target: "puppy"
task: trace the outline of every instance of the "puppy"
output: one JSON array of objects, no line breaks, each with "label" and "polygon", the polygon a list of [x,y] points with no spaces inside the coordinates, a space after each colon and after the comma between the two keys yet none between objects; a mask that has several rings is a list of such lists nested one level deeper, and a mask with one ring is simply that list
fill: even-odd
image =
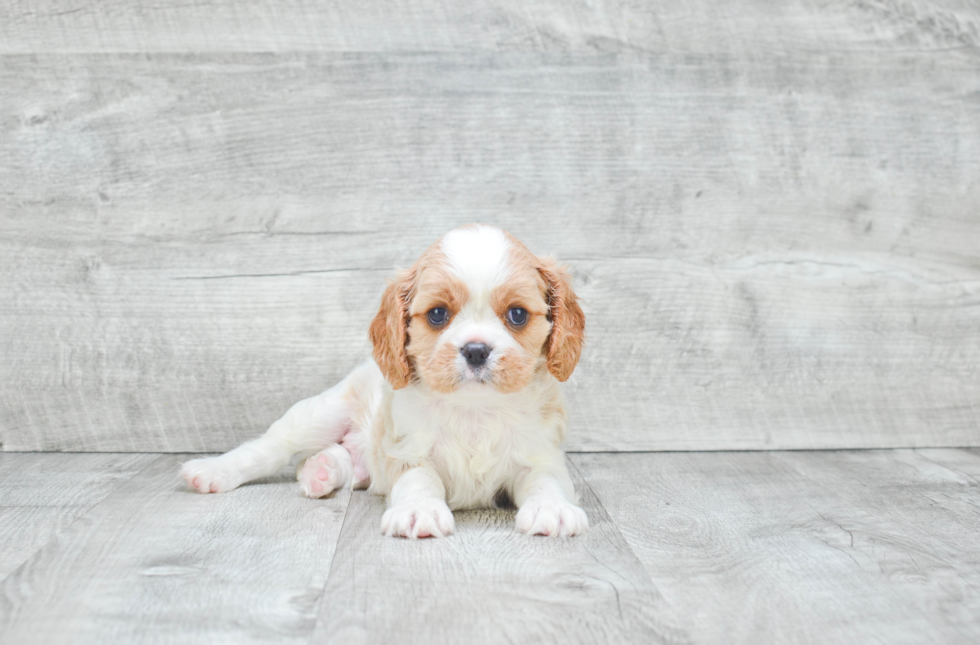
[{"label": "puppy", "polygon": [[412,538],[449,536],[456,529],[451,509],[489,507],[504,494],[517,505],[516,527],[521,533],[559,537],[579,535],[588,529],[588,517],[578,506],[560,445],[566,430],[566,410],[558,382],[568,380],[580,357],[585,323],[567,272],[551,258],[535,256],[514,237],[492,226],[473,225],[453,230],[429,247],[414,265],[390,281],[369,331],[374,359],[358,367],[339,384],[317,396],[298,402],[262,436],[218,457],[192,460],[182,465],[181,475],[190,487],[201,493],[224,493],[250,480],[277,473],[295,453],[302,457],[296,473],[304,494],[315,499],[348,485],[388,496],[389,504],[380,524],[384,535]]}]

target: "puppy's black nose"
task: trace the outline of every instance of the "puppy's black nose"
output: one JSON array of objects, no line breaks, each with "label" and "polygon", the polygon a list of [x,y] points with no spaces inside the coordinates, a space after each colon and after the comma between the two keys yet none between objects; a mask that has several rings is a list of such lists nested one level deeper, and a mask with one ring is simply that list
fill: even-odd
[{"label": "puppy's black nose", "polygon": [[491,352],[491,348],[484,343],[472,342],[466,344],[461,348],[461,352],[470,366],[475,367],[479,367],[485,364]]}]

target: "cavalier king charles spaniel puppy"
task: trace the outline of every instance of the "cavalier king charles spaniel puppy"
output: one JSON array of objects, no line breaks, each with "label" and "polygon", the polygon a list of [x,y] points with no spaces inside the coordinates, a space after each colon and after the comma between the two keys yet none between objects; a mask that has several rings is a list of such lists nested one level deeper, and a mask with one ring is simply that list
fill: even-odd
[{"label": "cavalier king charles spaniel puppy", "polygon": [[453,230],[429,247],[414,265],[390,281],[369,331],[374,360],[364,363],[333,388],[297,403],[262,436],[220,456],[192,460],[182,465],[181,475],[190,487],[201,493],[223,493],[251,480],[278,472],[295,453],[301,456],[296,475],[305,496],[320,498],[345,485],[388,496],[388,507],[380,523],[384,535],[412,538],[449,536],[456,529],[452,509],[487,508],[506,495],[517,506],[516,529],[524,534],[562,537],[578,535],[588,530],[588,519],[577,500],[560,445],[566,430],[566,409],[558,382],[568,380],[580,357],[585,322],[566,270],[550,257],[537,257],[510,234],[489,225],[472,225]]}]

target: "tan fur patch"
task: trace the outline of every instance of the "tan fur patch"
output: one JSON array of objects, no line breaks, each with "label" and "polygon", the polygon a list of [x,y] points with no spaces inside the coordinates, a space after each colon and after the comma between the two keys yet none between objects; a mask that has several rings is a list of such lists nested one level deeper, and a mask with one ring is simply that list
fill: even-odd
[{"label": "tan fur patch", "polygon": [[379,310],[369,328],[369,336],[373,346],[373,355],[375,360],[388,382],[396,389],[404,387],[410,382],[411,368],[405,352],[407,303],[414,280],[414,275],[410,270],[399,273],[388,285],[382,297]]},{"label": "tan fur patch", "polygon": [[539,259],[538,269],[548,285],[548,298],[552,323],[547,352],[549,371],[560,381],[566,381],[571,375],[579,360],[584,339],[585,318],[572,287],[572,279],[567,269],[553,258],[544,257]]},{"label": "tan fur patch", "polygon": [[443,257],[437,242],[431,244],[410,269],[401,271],[389,283],[382,297],[379,310],[369,328],[369,336],[373,346],[373,356],[385,377],[395,390],[408,386],[413,377],[413,372],[406,348],[409,342],[408,327],[410,316],[410,307],[415,299],[417,288],[424,269],[430,266],[436,266]]},{"label": "tan fur patch", "polygon": [[[408,328],[409,342],[406,351],[415,372],[427,386],[438,392],[452,392],[460,382],[456,364],[459,349],[450,345],[439,345],[440,334],[452,322],[452,318],[462,309],[469,297],[469,290],[463,282],[448,271],[442,256],[432,257],[432,263],[422,269],[416,294],[410,308],[411,317]],[[427,312],[435,307],[447,308],[448,316],[446,324],[435,328],[428,322]]]},{"label": "tan fur patch", "polygon": [[412,317],[423,316],[432,308],[441,306],[447,308],[451,317],[457,313],[465,304],[469,297],[469,291],[466,285],[458,278],[450,272],[444,264],[444,257],[434,255],[428,264],[420,269],[415,294],[408,312]]},{"label": "tan fur patch", "polygon": [[[509,350],[498,358],[494,372],[493,382],[502,392],[512,392],[520,390],[529,382],[544,351],[551,328],[548,318],[549,307],[546,299],[546,283],[532,263],[537,259],[519,242],[511,238],[511,277],[506,283],[496,288],[491,295],[490,303],[498,317],[504,324],[520,346],[521,351]],[[520,307],[528,312],[527,322],[521,326],[512,325],[508,318],[508,311],[514,307]]]},{"label": "tan fur patch", "polygon": [[526,386],[535,372],[535,363],[540,360],[540,356],[521,351],[510,349],[498,357],[493,373],[492,383],[502,392],[508,393],[518,391]]},{"label": "tan fur patch", "polygon": [[455,364],[460,350],[452,344],[439,345],[440,330],[434,330],[422,316],[413,316],[409,329],[409,334],[412,339],[409,348],[412,364],[424,383],[434,390],[441,392],[451,392],[458,386],[460,378]]}]

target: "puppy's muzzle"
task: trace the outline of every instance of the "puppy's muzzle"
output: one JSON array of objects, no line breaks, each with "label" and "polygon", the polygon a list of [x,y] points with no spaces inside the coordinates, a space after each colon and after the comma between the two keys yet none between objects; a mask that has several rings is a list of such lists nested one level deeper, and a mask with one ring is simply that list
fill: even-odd
[{"label": "puppy's muzzle", "polygon": [[466,360],[468,365],[474,368],[482,367],[486,362],[492,350],[489,346],[484,343],[472,342],[464,345],[460,350]]}]

